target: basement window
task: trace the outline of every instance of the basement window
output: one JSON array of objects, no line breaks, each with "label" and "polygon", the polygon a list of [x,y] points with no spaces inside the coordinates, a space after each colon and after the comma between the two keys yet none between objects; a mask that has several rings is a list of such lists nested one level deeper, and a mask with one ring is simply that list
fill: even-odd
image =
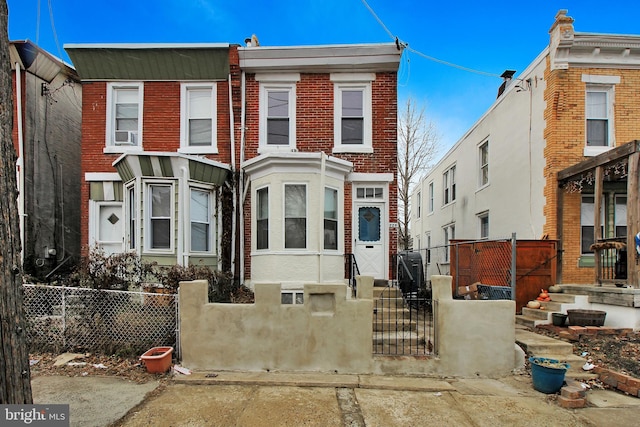
[{"label": "basement window", "polygon": [[281,291],[281,304],[292,305],[300,305],[304,304],[304,291]]}]

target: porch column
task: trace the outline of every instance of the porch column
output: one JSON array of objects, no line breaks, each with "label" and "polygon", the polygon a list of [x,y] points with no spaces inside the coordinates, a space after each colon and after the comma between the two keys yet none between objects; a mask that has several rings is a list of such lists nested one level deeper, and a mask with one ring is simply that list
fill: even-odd
[{"label": "porch column", "polygon": [[639,197],[638,193],[639,189],[639,169],[640,153],[636,151],[628,157],[627,199],[627,283],[635,288],[640,287],[639,279],[640,277],[639,266],[637,262],[637,254],[635,246],[635,236],[640,230],[640,226]]},{"label": "porch column", "polygon": [[[595,169],[594,196],[594,243],[596,243],[603,238],[601,229],[602,225],[601,217],[604,175],[602,166],[597,166]],[[601,279],[601,258],[599,252],[594,250],[594,263],[595,283],[602,286]]]}]

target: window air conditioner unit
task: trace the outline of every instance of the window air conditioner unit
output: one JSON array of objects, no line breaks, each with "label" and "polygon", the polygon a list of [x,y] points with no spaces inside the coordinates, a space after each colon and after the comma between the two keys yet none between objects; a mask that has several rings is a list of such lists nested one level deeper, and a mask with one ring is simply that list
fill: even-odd
[{"label": "window air conditioner unit", "polygon": [[137,131],[115,131],[115,145],[135,145],[137,138]]}]

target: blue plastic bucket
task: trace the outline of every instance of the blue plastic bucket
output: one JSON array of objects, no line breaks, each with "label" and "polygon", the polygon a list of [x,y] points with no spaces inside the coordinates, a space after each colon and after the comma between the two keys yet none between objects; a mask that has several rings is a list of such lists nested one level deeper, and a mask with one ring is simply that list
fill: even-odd
[{"label": "blue plastic bucket", "polygon": [[[539,357],[530,357],[529,360],[531,366],[531,370],[534,389],[543,393],[552,394],[559,391],[564,383],[565,373],[569,369],[570,365],[566,363],[561,363],[557,360]],[[544,366],[544,362],[549,363],[558,364],[563,367],[554,367]]]}]

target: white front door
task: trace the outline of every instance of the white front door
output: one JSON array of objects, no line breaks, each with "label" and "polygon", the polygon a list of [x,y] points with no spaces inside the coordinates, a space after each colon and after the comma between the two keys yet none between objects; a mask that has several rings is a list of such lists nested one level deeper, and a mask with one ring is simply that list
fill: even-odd
[{"label": "white front door", "polygon": [[385,227],[386,222],[385,207],[385,203],[366,202],[362,201],[355,204],[354,226],[353,234],[354,238],[354,255],[360,274],[367,276],[372,276],[377,279],[386,279],[388,270],[385,255],[387,249]]},{"label": "white front door", "polygon": [[114,253],[121,253],[123,250],[123,228],[125,223],[122,203],[97,203],[96,208],[96,226],[94,240],[98,247],[104,251],[106,255],[110,255]]}]

